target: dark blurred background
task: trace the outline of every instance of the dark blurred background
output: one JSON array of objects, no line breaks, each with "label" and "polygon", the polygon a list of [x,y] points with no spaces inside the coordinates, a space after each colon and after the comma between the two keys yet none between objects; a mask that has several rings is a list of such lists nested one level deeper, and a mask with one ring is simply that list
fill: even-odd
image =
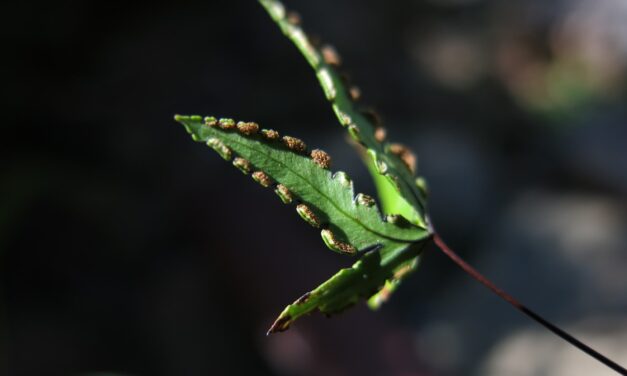
[{"label": "dark blurred background", "polygon": [[[330,320],[316,314],[301,320],[285,334],[267,337],[264,332],[284,306],[352,261],[328,251],[317,235],[269,191],[259,187],[203,145],[194,143],[172,118],[175,113],[225,116],[259,122],[329,151],[337,169],[348,170],[362,192],[373,192],[367,173],[348,145],[308,65],[255,1],[140,1],[121,3],[102,1],[22,1],[1,4],[3,123],[0,172],[1,360],[9,375],[548,375],[610,375],[609,371],[545,331],[483,289],[432,248],[417,271],[380,312],[372,313],[362,304]],[[442,235],[464,257],[522,301],[624,365],[627,361],[627,21],[627,3],[621,0],[581,0],[561,1],[415,0],[393,1],[322,0],[287,2],[303,16],[305,29],[337,47],[354,82],[361,86],[364,105],[374,105],[384,117],[390,139],[405,142],[419,154],[419,170],[430,182],[432,218]]]}]

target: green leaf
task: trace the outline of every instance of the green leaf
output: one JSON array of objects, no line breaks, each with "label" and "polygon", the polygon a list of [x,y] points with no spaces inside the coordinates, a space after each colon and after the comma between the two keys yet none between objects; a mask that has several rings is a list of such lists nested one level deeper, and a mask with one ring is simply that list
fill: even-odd
[{"label": "green leaf", "polygon": [[[301,202],[297,207],[297,213],[311,225],[321,229],[321,235],[328,247],[341,253],[352,254],[361,249],[394,243],[410,243],[424,238],[428,233],[425,229],[410,224],[398,218],[392,217],[384,220],[373,199],[363,194],[354,195],[352,182],[344,172],[334,174],[327,169],[330,164],[330,157],[324,152],[318,149],[309,152],[302,141],[290,136],[279,137],[277,131],[261,130],[256,123],[236,123],[230,119],[202,118],[198,116],[177,116],[176,120],[183,124],[194,140],[206,143],[213,148],[226,160],[234,159],[235,166],[250,174],[253,178],[266,187],[274,186],[283,202],[290,200],[285,197],[290,196]],[[273,131],[272,138],[266,135]]]},{"label": "green leaf", "polygon": [[298,318],[313,311],[317,310],[326,315],[336,314],[348,308],[363,298],[370,298],[368,302],[371,308],[376,309],[384,302],[406,273],[416,267],[418,258],[429,239],[424,239],[414,244],[397,244],[388,246],[387,253],[374,250],[368,252],[350,268],[342,269],[328,280],[313,290],[303,295],[292,304],[287,306],[274,323],[268,332],[269,334],[286,330]]},{"label": "green leaf", "polygon": [[[273,188],[283,203],[296,203],[296,211],[307,223],[321,230],[321,236],[328,247],[336,252],[353,255],[359,250],[369,250],[350,268],[344,269],[320,286],[309,293],[307,301],[303,298],[286,308],[271,328],[270,332],[285,330],[297,318],[314,310],[329,314],[339,312],[362,298],[369,298],[374,294],[380,297],[400,278],[399,270],[409,270],[407,265],[415,263],[425,241],[431,237],[429,231],[408,222],[401,217],[393,215],[382,217],[373,199],[363,194],[354,194],[352,182],[344,172],[331,173],[328,169],[332,160],[325,152],[317,149],[310,151],[301,140],[288,136],[281,137],[275,130],[260,129],[256,123],[236,122],[230,119],[203,118],[199,116],[178,116],[174,118],[183,125],[195,141],[206,143],[223,158],[230,161],[245,174],[249,174],[264,187]],[[371,298],[371,306],[377,306],[383,299]]]},{"label": "green leaf", "polygon": [[386,213],[403,215],[409,221],[419,226],[428,227],[426,215],[426,194],[415,181],[412,164],[413,157],[407,149],[397,144],[387,144],[383,142],[385,131],[373,117],[359,111],[355,104],[357,89],[353,87],[348,87],[337,70],[340,60],[336,52],[329,46],[318,48],[313,44],[294,17],[290,16],[281,2],[277,0],[258,0],[264,7],[283,32],[296,46],[315,71],[319,82],[337,117],[353,138],[367,149],[369,158],[368,164],[373,167],[372,172],[381,199],[387,202],[385,209]]}]

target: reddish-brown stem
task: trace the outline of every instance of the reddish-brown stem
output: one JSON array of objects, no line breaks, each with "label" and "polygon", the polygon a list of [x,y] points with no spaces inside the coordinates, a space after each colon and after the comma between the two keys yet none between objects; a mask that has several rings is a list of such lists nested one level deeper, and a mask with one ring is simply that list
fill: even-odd
[{"label": "reddish-brown stem", "polygon": [[507,293],[498,287],[466,262],[458,255],[446,245],[437,233],[435,233],[433,239],[438,248],[455,263],[467,273],[486,287],[520,311],[566,341],[610,368],[622,375],[627,375],[627,370],[618,364],[582,342],[558,327],[543,318],[519,302]]}]

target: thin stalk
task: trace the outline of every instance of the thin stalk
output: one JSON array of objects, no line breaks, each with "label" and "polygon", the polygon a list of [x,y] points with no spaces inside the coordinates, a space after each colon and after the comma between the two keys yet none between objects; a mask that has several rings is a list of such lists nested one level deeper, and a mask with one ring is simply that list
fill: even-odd
[{"label": "thin stalk", "polygon": [[437,233],[433,237],[435,243],[440,250],[456,264],[472,277],[481,283],[497,295],[517,309],[555,334],[574,346],[608,367],[622,375],[627,375],[627,370],[618,364],[577,339],[565,331],[561,329],[522,304],[503,290],[498,287],[465,261],[445,244]]}]

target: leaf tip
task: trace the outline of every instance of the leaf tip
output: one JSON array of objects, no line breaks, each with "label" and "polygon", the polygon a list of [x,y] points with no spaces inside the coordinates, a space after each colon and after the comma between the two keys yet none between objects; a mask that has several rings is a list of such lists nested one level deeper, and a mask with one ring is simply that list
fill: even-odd
[{"label": "leaf tip", "polygon": [[291,323],[291,316],[289,315],[285,315],[281,314],[275,321],[269,329],[266,334],[268,336],[275,333],[282,332],[288,329]]}]

